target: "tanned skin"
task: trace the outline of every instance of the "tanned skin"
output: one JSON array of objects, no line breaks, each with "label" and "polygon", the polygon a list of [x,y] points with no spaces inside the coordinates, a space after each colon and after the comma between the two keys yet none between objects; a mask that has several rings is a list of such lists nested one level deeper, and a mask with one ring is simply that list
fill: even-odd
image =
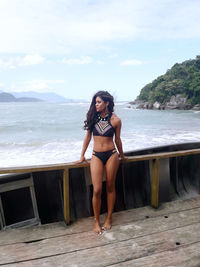
[{"label": "tanned skin", "polygon": [[[119,165],[119,157],[118,153],[114,153],[108,160],[105,165],[106,177],[107,199],[107,216],[105,222],[101,228],[100,221],[101,199],[102,189],[102,185],[104,170],[104,165],[102,161],[97,157],[94,154],[91,159],[90,166],[91,175],[93,187],[93,196],[92,200],[94,215],[94,224],[93,231],[97,234],[101,234],[103,230],[109,230],[112,225],[112,215],[116,197],[115,186],[115,180],[117,172]],[[123,152],[122,144],[120,136],[121,128],[121,121],[116,114],[113,113],[110,119],[111,124],[115,130],[115,137],[110,137],[94,136],[94,145],[93,149],[99,152],[103,152],[115,149],[116,146],[122,160],[126,159]],[[108,109],[107,109],[109,102],[104,102],[101,97],[97,96],[95,105],[96,111],[100,113],[101,117],[105,117],[108,113]],[[80,163],[85,161],[85,153],[91,140],[92,134],[88,129],[84,139],[80,160],[75,163]]]}]

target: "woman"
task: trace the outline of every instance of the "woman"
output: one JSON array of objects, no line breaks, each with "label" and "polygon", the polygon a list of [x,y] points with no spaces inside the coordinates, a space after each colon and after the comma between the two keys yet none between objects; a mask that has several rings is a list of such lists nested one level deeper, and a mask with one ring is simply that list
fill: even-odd
[{"label": "woman", "polygon": [[[106,91],[98,91],[93,97],[87,116],[85,123],[84,128],[87,132],[84,141],[80,160],[77,162],[81,162],[85,161],[85,156],[84,156],[93,134],[94,142],[93,152],[90,164],[90,168],[93,187],[93,197],[92,201],[95,220],[94,223],[94,232],[101,235],[101,230],[108,230],[111,228],[112,220],[112,214],[115,202],[116,195],[115,190],[115,179],[116,175],[119,165],[119,159],[117,151],[115,145],[116,144],[119,153],[122,160],[124,159],[124,155],[120,136],[121,126],[121,120],[113,112],[114,104],[114,100],[112,96]],[[107,216],[104,224],[101,229],[100,222],[101,196],[102,190],[102,184],[104,169],[104,165],[106,172],[107,204]],[[114,144],[113,137],[115,135],[115,142]]]}]

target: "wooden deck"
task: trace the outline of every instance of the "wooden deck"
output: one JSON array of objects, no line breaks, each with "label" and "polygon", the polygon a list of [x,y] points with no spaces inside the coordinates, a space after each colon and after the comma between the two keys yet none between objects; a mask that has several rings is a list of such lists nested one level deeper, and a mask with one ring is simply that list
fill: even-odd
[{"label": "wooden deck", "polygon": [[[111,230],[104,233],[100,236],[95,235],[92,230],[93,218],[85,218],[77,221],[66,227],[61,223],[56,223],[20,229],[11,229],[0,232],[0,265],[3,266],[64,266],[131,266],[138,267],[151,266],[155,267],[160,266],[175,266],[196,267],[200,266],[200,196],[194,198],[185,200],[179,200],[162,204],[158,209],[154,209],[148,206],[141,208],[123,211],[113,214],[113,226]],[[100,217],[103,223],[105,214]]]}]

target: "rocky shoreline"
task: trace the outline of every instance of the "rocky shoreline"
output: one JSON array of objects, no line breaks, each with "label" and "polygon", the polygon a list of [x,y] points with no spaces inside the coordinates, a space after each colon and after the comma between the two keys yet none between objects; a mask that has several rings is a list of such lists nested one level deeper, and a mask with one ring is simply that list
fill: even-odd
[{"label": "rocky shoreline", "polygon": [[136,105],[136,108],[139,109],[145,109],[164,110],[166,109],[171,110],[177,109],[182,110],[200,110],[200,104],[192,105],[188,103],[187,102],[187,97],[183,97],[180,95],[174,95],[176,96],[172,96],[169,102],[163,103],[156,102],[152,103],[146,101],[142,101],[137,99],[135,101],[129,102],[130,106],[129,105],[130,109],[132,105]]}]

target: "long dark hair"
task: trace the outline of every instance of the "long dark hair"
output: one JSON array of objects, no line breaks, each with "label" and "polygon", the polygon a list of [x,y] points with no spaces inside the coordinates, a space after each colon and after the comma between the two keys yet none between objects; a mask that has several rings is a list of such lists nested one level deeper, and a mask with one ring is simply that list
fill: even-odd
[{"label": "long dark hair", "polygon": [[98,91],[93,97],[91,102],[90,107],[87,113],[86,119],[84,122],[84,129],[92,131],[93,128],[98,118],[98,114],[99,114],[96,110],[96,98],[99,97],[105,102],[109,102],[108,109],[110,116],[112,115],[114,108],[114,99],[112,95],[106,91]]}]

